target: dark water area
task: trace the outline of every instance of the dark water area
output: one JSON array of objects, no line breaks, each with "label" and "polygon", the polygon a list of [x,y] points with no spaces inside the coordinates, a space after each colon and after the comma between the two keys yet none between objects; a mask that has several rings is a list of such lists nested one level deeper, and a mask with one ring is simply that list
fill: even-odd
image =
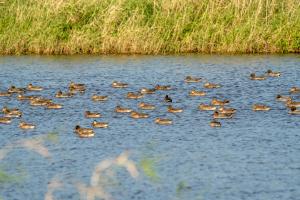
[{"label": "dark water area", "polygon": [[[186,56],[91,56],[24,56],[0,57],[0,91],[4,91],[11,85],[24,88],[29,83],[45,87],[42,92],[29,92],[25,94],[37,94],[54,99],[54,102],[63,104],[63,110],[48,110],[42,107],[31,107],[28,102],[18,101],[15,96],[9,97],[0,97],[0,106],[17,107],[23,111],[22,119],[14,119],[10,125],[0,125],[0,147],[3,151],[18,141],[23,141],[46,136],[50,133],[55,133],[55,142],[46,139],[44,145],[52,156],[45,158],[36,152],[17,146],[0,160],[0,199],[45,199],[48,183],[53,177],[57,177],[64,185],[53,193],[53,199],[81,199],[76,183],[80,182],[89,185],[95,165],[104,159],[116,157],[126,150],[130,151],[129,159],[138,167],[139,175],[135,180],[124,168],[118,167],[108,170],[114,175],[106,175],[109,179],[103,177],[103,186],[113,199],[145,199],[149,200],[174,199],[220,200],[287,199],[295,200],[300,198],[300,116],[289,115],[285,105],[274,98],[279,94],[289,95],[289,89],[293,86],[300,86],[300,55],[255,55],[229,56],[207,55],[188,55]],[[229,106],[237,109],[236,115],[231,119],[221,120],[222,128],[212,128],[208,125],[212,118],[212,111],[199,111],[197,107],[201,103],[208,104],[213,97],[230,100]],[[77,124],[88,128],[93,120],[83,117],[86,110],[101,112],[102,116],[98,121],[109,121],[109,129],[95,129],[95,137],[84,139],[77,137],[73,130]],[[119,105],[138,110],[138,103],[142,101],[156,105],[156,109],[152,111],[142,111],[150,114],[148,119],[131,119],[128,114],[114,113],[115,106]],[[66,91],[71,81],[86,84],[86,92],[69,99],[57,99],[53,96],[59,89]],[[135,100],[125,98],[127,92],[137,92],[141,87],[153,88],[156,84],[171,85],[173,89],[169,91],[158,91],[141,99]],[[204,89],[203,82],[188,84],[184,82],[184,78],[189,75],[201,77],[208,81],[221,84],[221,89]],[[263,81],[250,81],[249,76],[251,72],[262,74],[269,69],[282,72],[281,78],[269,78]],[[167,113],[167,104],[162,100],[167,93],[172,97],[174,107],[184,108],[183,113]],[[270,112],[254,112],[250,109],[254,103],[262,103],[271,107]],[[28,131],[24,131],[17,127],[21,120],[36,124],[36,129]],[[161,126],[154,123],[156,117],[169,118],[173,120],[173,126]],[[108,102],[93,102],[90,97],[94,94],[109,95]],[[191,97],[187,94],[193,89],[208,91],[206,97]],[[111,87],[112,81],[128,82],[129,88],[117,89]],[[9,181],[1,181],[1,171],[19,178]],[[300,94],[291,95],[295,101],[300,101]]]}]

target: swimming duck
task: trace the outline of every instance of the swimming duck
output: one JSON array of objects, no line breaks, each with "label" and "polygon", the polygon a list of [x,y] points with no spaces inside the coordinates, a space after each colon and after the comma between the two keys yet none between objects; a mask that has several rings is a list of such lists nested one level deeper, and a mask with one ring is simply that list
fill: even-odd
[{"label": "swimming duck", "polygon": [[164,98],[165,103],[166,102],[170,102],[171,104],[172,101],[171,96],[170,98],[167,94]]},{"label": "swimming duck", "polygon": [[144,95],[140,93],[138,93],[128,92],[126,96],[128,99],[139,99],[144,97]]},{"label": "swimming duck", "polygon": [[42,87],[38,86],[33,86],[31,83],[27,85],[27,90],[30,91],[41,91],[44,89]]},{"label": "swimming duck", "polygon": [[189,96],[205,96],[206,94],[206,92],[202,91],[192,90],[189,92]]},{"label": "swimming duck", "polygon": [[130,114],[130,117],[136,119],[144,118],[148,118],[150,116],[148,114],[136,112],[134,111],[133,110]]},{"label": "swimming duck", "polygon": [[11,122],[11,118],[7,117],[0,117],[0,124],[10,124]]},{"label": "swimming duck", "polygon": [[265,105],[259,104],[255,104],[252,106],[252,110],[255,111],[269,111],[270,109],[271,108]]},{"label": "swimming duck", "polygon": [[34,129],[35,127],[35,125],[33,124],[27,123],[22,121],[22,122],[19,123],[19,128],[24,129]]},{"label": "swimming duck", "polygon": [[156,85],[155,88],[155,90],[171,90],[171,86],[169,85]]},{"label": "swimming duck", "polygon": [[290,101],[293,99],[289,96],[287,96],[277,95],[276,98],[277,101],[282,101],[283,102]]},{"label": "swimming duck", "polygon": [[224,101],[220,100],[219,100],[215,98],[214,97],[211,101],[211,105],[219,106],[223,106],[229,103],[231,101],[227,100],[222,100]]},{"label": "swimming duck", "polygon": [[129,86],[127,85],[129,84],[125,83],[115,81],[112,83],[112,87],[115,88],[126,88]]},{"label": "swimming duck", "polygon": [[218,110],[219,113],[229,114],[234,113],[236,113],[236,109],[232,108],[230,108],[220,107]]},{"label": "swimming duck", "polygon": [[86,138],[93,137],[95,134],[93,129],[87,128],[83,128],[78,125],[77,125],[74,130],[77,135],[82,138]]},{"label": "swimming duck", "polygon": [[155,93],[155,89],[141,88],[140,91],[141,94],[154,94]]},{"label": "swimming duck", "polygon": [[173,121],[171,119],[161,118],[156,118],[155,121],[156,124],[163,125],[169,125],[173,124]]},{"label": "swimming duck", "polygon": [[26,100],[30,100],[30,98],[31,97],[20,94],[18,94],[17,96],[17,100],[22,101]]},{"label": "swimming duck", "polygon": [[220,88],[222,86],[220,84],[216,84],[207,82],[207,83],[204,84],[204,87],[208,89]]},{"label": "swimming duck", "polygon": [[74,92],[79,91],[80,92],[84,92],[86,90],[85,85],[85,84],[71,82],[69,85],[69,90]]},{"label": "swimming duck", "polygon": [[255,73],[251,73],[250,75],[250,79],[253,80],[264,80],[267,78],[264,76],[256,76],[256,74]]},{"label": "swimming duck", "polygon": [[10,109],[6,107],[3,107],[2,111],[5,115],[5,117],[12,118],[17,118],[22,116],[22,112],[18,109],[14,108],[16,109]]},{"label": "swimming duck", "polygon": [[218,108],[216,106],[210,105],[206,105],[202,103],[198,106],[199,111],[200,110],[207,111],[214,111]]},{"label": "swimming duck", "polygon": [[107,101],[108,100],[108,96],[102,96],[94,95],[91,97],[93,101]]},{"label": "swimming duck", "polygon": [[210,122],[210,126],[213,127],[221,127],[221,123],[215,120],[213,120]]},{"label": "swimming duck", "polygon": [[149,110],[154,110],[155,108],[155,106],[153,105],[142,102],[141,103],[140,102],[138,106],[140,109]]},{"label": "swimming duck", "polygon": [[293,87],[290,89],[290,93],[300,93],[300,88],[298,87]]},{"label": "swimming duck", "polygon": [[280,77],[281,73],[279,72],[273,72],[273,71],[269,69],[270,70],[267,70],[266,74],[270,77]]},{"label": "swimming duck", "polygon": [[73,93],[68,93],[70,92],[64,93],[60,90],[55,94],[56,99],[57,98],[69,98],[73,96]]},{"label": "swimming duck", "polygon": [[108,128],[108,123],[106,122],[101,122],[93,121],[91,125],[95,128]]},{"label": "swimming duck", "polygon": [[188,76],[185,78],[185,82],[188,83],[196,83],[201,81],[201,78],[194,77],[190,76]]},{"label": "swimming duck", "polygon": [[87,111],[85,113],[85,117],[88,118],[100,118],[101,116],[101,114],[99,113]]},{"label": "swimming duck", "polygon": [[290,108],[290,110],[289,114],[295,115],[299,115],[300,114],[300,110],[297,110],[297,108],[293,106]]},{"label": "swimming duck", "polygon": [[62,105],[61,104],[57,104],[52,102],[48,103],[46,105],[47,110],[48,109],[61,109],[62,107]]},{"label": "swimming duck", "polygon": [[289,107],[300,107],[300,102],[296,102],[291,100],[287,100],[286,102],[286,106]]},{"label": "swimming duck", "polygon": [[8,93],[24,93],[25,91],[25,89],[23,88],[18,88],[14,86],[12,86],[8,89]]},{"label": "swimming duck", "polygon": [[52,101],[53,100],[40,97],[36,97],[38,98],[34,98],[30,100],[30,105],[33,106],[45,106],[50,103],[52,103]]},{"label": "swimming duck", "polygon": [[0,97],[10,97],[12,94],[8,92],[0,92]]},{"label": "swimming duck", "polygon": [[213,118],[216,119],[228,119],[233,117],[233,113],[220,113],[217,111],[215,111],[213,115]]},{"label": "swimming duck", "polygon": [[169,104],[167,111],[173,113],[179,113],[183,112],[183,109],[179,108],[175,108],[170,105]]},{"label": "swimming duck", "polygon": [[132,109],[126,108],[120,106],[116,106],[115,111],[115,112],[120,113],[128,113],[132,112]]}]

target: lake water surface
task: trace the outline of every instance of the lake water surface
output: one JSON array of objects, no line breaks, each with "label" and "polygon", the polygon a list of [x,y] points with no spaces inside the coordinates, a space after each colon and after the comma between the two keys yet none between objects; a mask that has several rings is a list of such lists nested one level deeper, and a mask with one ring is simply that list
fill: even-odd
[{"label": "lake water surface", "polygon": [[[55,134],[55,141],[45,140],[45,145],[52,157],[46,158],[36,153],[17,146],[0,160],[0,174],[4,172],[18,178],[0,182],[0,196],[4,199],[44,199],[49,181],[55,176],[63,183],[63,187],[53,193],[54,199],[80,199],[79,190],[75,187],[78,182],[89,184],[92,173],[96,165],[102,160],[116,157],[126,150],[130,151],[129,159],[134,161],[140,173],[137,179],[131,177],[124,168],[116,167],[108,171],[102,181],[105,189],[115,199],[122,200],[129,199],[164,200],[182,199],[221,200],[249,200],[300,199],[300,116],[290,116],[283,103],[275,101],[276,94],[289,95],[288,90],[293,86],[300,86],[300,55],[261,55],[248,56],[187,55],[181,56],[44,56],[0,57],[0,91],[4,91],[11,85],[24,88],[29,83],[45,87],[44,91],[30,94],[40,94],[51,99],[59,89],[66,91],[68,84],[72,81],[86,84],[87,92],[69,99],[54,99],[58,103],[62,103],[64,107],[60,110],[47,110],[42,107],[32,107],[26,102],[20,102],[14,97],[0,97],[0,106],[17,107],[23,111],[23,120],[37,124],[36,130],[23,131],[17,127],[21,119],[16,119],[9,125],[0,125],[0,147],[4,150],[18,141],[41,137],[51,133]],[[230,100],[230,106],[238,110],[233,119],[221,120],[222,128],[210,128],[211,112],[198,111],[197,106],[201,103],[209,103],[213,97]],[[109,122],[109,129],[97,129],[95,137],[81,140],[73,131],[76,124],[90,128],[91,119],[84,119],[85,110],[98,111],[104,116],[100,120]],[[120,105],[138,110],[137,104],[142,101],[157,105],[157,110],[147,112],[151,116],[147,119],[134,120],[125,114],[114,113],[115,106]],[[137,91],[142,87],[152,88],[157,84],[170,85],[174,88],[169,91],[160,91],[138,100],[132,100],[124,98],[128,91]],[[209,90],[203,88],[203,83],[187,84],[182,80],[188,75],[201,77],[211,82],[223,84],[221,88]],[[269,69],[282,72],[281,78],[269,78],[264,81],[251,81],[248,77],[251,72],[262,74]],[[183,113],[174,114],[166,112],[167,105],[163,100],[165,94],[169,94],[173,99],[173,105],[184,109]],[[254,112],[250,109],[254,103],[263,103],[271,107],[270,112]],[[160,126],[154,123],[155,117],[164,117],[173,119],[174,124],[170,126]],[[90,98],[92,94],[109,95],[109,101],[95,104]],[[209,94],[204,97],[189,97],[188,92],[192,89],[205,90]],[[128,83],[129,87],[125,89],[112,89],[111,84],[114,80]],[[300,101],[300,95],[293,95],[294,101]]]}]

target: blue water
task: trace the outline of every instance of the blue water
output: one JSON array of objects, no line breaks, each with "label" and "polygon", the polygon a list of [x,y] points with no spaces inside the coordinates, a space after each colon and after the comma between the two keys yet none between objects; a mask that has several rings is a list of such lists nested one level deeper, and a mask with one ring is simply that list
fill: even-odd
[{"label": "blue water", "polygon": [[[105,188],[116,200],[135,199],[157,200],[166,199],[237,200],[300,199],[300,116],[291,116],[283,104],[274,100],[277,94],[289,95],[289,87],[300,86],[300,55],[259,55],[249,56],[188,55],[186,56],[66,56],[38,56],[0,57],[0,91],[4,91],[11,85],[24,88],[29,83],[45,87],[45,91],[27,94],[38,94],[53,99],[65,107],[60,110],[47,110],[42,107],[32,107],[28,103],[19,101],[14,97],[0,97],[0,106],[17,107],[23,111],[23,120],[37,124],[36,130],[23,131],[18,128],[19,119],[14,119],[11,125],[0,125],[0,146],[3,150],[16,141],[41,137],[53,132],[57,134],[58,142],[44,141],[51,154],[51,158],[45,158],[38,154],[20,147],[16,147],[0,161],[0,170],[20,179],[0,182],[0,196],[4,199],[44,199],[48,183],[54,176],[58,176],[65,186],[54,192],[54,199],[81,199],[75,184],[79,182],[88,184],[95,166],[102,160],[115,157],[126,150],[130,150],[130,159],[135,162],[140,173],[138,179],[132,178],[124,168],[113,168],[114,173],[113,181],[107,181]],[[209,124],[212,113],[200,111],[196,107],[201,103],[209,103],[212,97],[230,100],[230,106],[238,110],[233,119],[221,120],[222,128],[211,128]],[[87,139],[78,138],[73,132],[75,125],[90,127],[91,119],[85,119],[83,112],[87,110],[100,112],[103,116],[100,120],[109,122],[109,129],[97,129],[95,137]],[[118,114],[113,111],[116,105],[138,109],[137,104],[142,101],[156,105],[157,109],[153,111],[143,111],[150,114],[150,118],[137,120],[131,118],[125,114]],[[88,91],[71,99],[55,99],[54,95],[59,89],[66,91],[70,81],[85,83]],[[136,92],[142,87],[153,87],[157,84],[172,85],[173,91],[159,91],[152,95],[146,95],[143,99],[135,100],[126,99],[125,94],[130,91]],[[188,75],[201,77],[211,82],[220,83],[223,87],[212,90],[203,89],[203,83],[186,84],[183,80]],[[282,72],[281,78],[269,78],[264,81],[251,81],[248,77],[251,72],[262,74],[269,69]],[[166,112],[167,104],[162,101],[166,93],[173,98],[173,105],[184,109],[183,113],[174,114]],[[140,164],[144,159],[153,161],[150,168],[156,173],[156,178],[147,176]],[[255,103],[262,103],[271,106],[270,112],[253,112],[250,107]],[[154,123],[155,117],[164,117],[173,119],[174,124],[170,126],[159,126]],[[92,94],[109,95],[109,101],[95,104],[90,98]],[[188,92],[192,89],[209,91],[206,97],[189,97]],[[113,80],[129,83],[129,87],[125,89],[114,89],[110,86]],[[300,101],[300,95],[293,95],[294,101]]]}]

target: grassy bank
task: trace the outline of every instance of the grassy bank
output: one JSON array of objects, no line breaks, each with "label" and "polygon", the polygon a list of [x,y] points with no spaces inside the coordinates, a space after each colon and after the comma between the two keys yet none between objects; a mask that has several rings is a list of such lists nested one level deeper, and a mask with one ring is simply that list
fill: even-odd
[{"label": "grassy bank", "polygon": [[153,54],[199,52],[235,53],[300,52],[300,0],[294,0],[88,0],[0,0],[0,25],[0,54],[24,54],[28,53],[47,54],[105,53],[132,53]]}]

